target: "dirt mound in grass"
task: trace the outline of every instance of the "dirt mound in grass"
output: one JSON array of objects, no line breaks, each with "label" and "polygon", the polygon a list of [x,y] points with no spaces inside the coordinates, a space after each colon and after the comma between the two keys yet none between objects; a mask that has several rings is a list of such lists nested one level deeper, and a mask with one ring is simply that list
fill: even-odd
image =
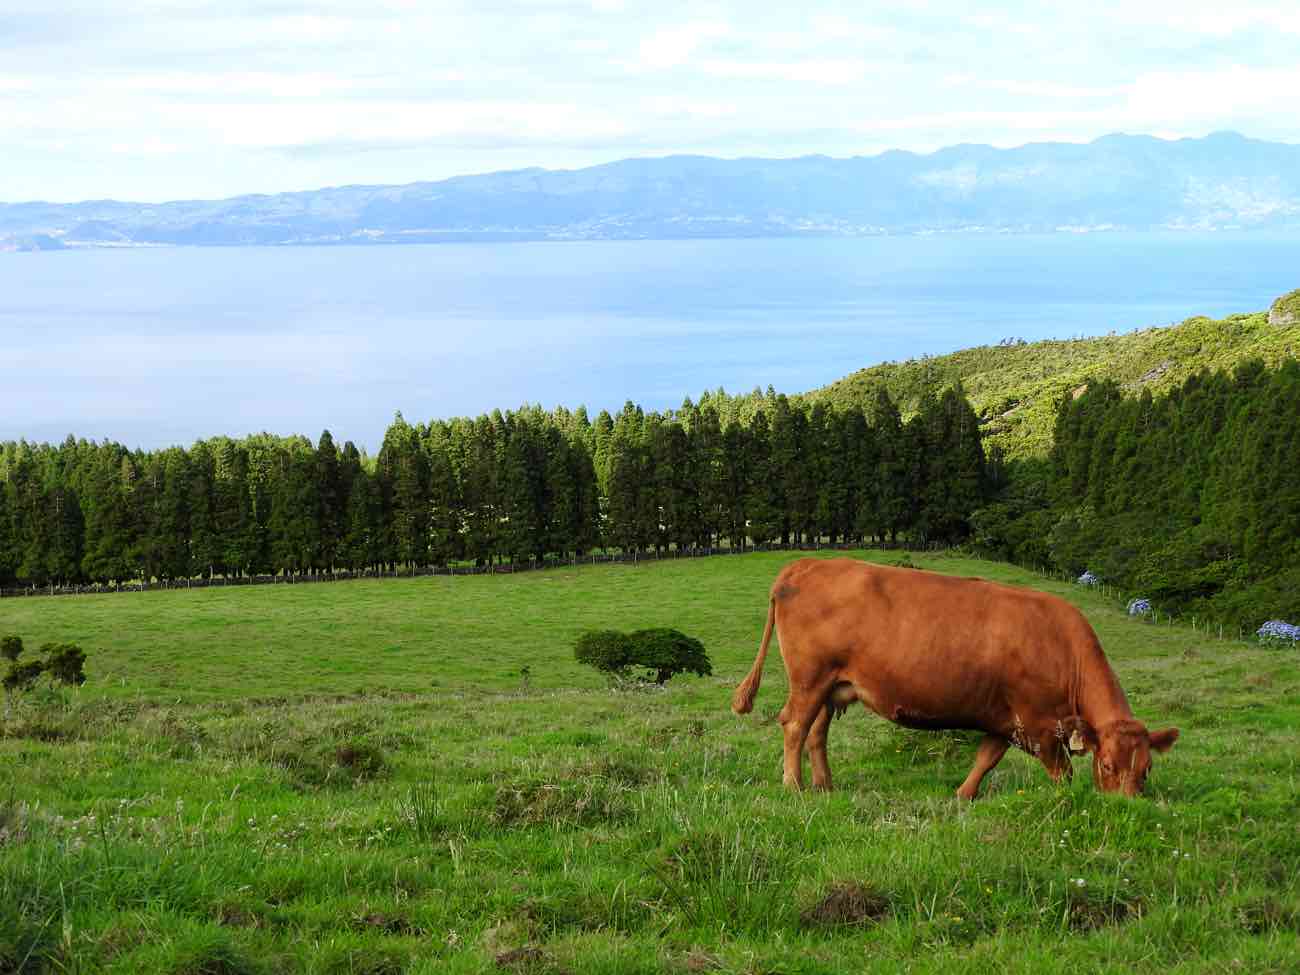
[{"label": "dirt mound in grass", "polygon": [[852,882],[834,885],[814,904],[800,913],[800,923],[806,927],[832,927],[859,925],[882,920],[890,914],[890,906],[888,900],[862,884]]}]

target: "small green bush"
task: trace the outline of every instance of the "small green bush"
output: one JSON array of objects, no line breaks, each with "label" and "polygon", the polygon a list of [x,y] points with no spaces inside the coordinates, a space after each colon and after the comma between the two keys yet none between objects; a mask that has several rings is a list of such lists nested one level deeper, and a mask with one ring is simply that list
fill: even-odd
[{"label": "small green bush", "polygon": [[687,672],[702,676],[712,675],[711,664],[701,642],[674,629],[666,628],[648,628],[628,634],[611,630],[590,631],[581,635],[575,643],[575,657],[577,661],[614,676],[625,676],[633,668],[642,668],[652,673],[656,683],[663,684],[677,674]]},{"label": "small green bush", "polygon": [[10,635],[0,639],[0,655],[12,662],[16,662],[18,658],[23,653],[23,643],[20,637],[14,635]]},{"label": "small green bush", "polygon": [[633,664],[655,672],[656,683],[663,684],[678,673],[689,672],[701,676],[710,676],[712,672],[711,664],[701,642],[674,629],[666,628],[652,628],[637,631],[631,634],[630,639],[633,649]]},{"label": "small green bush", "polygon": [[40,651],[44,656],[44,670],[57,682],[71,686],[79,686],[85,683],[84,664],[87,656],[80,647],[74,644],[45,644]]},{"label": "small green bush", "polygon": [[8,694],[30,690],[44,674],[49,674],[51,681],[70,686],[83,684],[86,680],[84,672],[85,654],[76,644],[44,644],[39,651],[44,659],[20,662],[19,658],[23,652],[23,643],[20,637],[9,635],[0,640],[0,655],[10,662],[6,672],[0,682]]},{"label": "small green bush", "polygon": [[597,630],[583,633],[574,644],[575,658],[579,663],[587,665],[607,674],[622,674],[632,663],[632,646],[628,635],[619,631],[609,630]]}]

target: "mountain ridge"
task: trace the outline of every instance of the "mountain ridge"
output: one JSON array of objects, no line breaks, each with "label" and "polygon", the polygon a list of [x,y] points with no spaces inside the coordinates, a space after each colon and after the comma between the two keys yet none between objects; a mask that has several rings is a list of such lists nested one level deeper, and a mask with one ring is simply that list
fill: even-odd
[{"label": "mountain ridge", "polygon": [[0,249],[55,249],[63,247],[372,244],[457,241],[736,238],[763,236],[836,236],[952,232],[1070,232],[1155,229],[1300,228],[1300,147],[1221,132],[1198,138],[1167,140],[1145,135],[1110,134],[1085,144],[1045,142],[1004,149],[969,142],[922,154],[893,149],[873,156],[724,159],[699,155],[629,158],[578,169],[555,170],[533,167],[397,185],[360,184],[209,200],[138,203],[112,200],[0,203]]}]

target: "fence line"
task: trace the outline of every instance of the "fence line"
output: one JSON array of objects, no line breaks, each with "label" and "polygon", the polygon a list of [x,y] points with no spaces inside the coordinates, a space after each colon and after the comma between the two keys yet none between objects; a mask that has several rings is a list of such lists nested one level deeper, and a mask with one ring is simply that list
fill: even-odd
[{"label": "fence line", "polygon": [[[346,581],[357,579],[490,575],[609,563],[633,563],[780,551],[849,551],[863,548],[900,549],[904,547],[896,543],[881,543],[867,546],[857,543],[831,543],[819,542],[784,545],[775,544],[740,547],[704,547],[668,550],[664,552],[588,554],[580,557],[533,559],[526,563],[509,563],[483,566],[453,565],[384,569],[340,570],[316,573],[199,578],[102,584],[0,588],[0,598],[10,598],[216,588],[256,585],[292,585]],[[944,547],[933,542],[927,549],[933,551]]]}]

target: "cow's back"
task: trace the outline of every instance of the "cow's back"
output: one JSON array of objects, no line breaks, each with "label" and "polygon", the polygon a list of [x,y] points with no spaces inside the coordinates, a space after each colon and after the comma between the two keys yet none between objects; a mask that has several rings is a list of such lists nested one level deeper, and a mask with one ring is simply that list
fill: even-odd
[{"label": "cow's back", "polygon": [[1096,636],[1078,611],[1057,597],[984,581],[842,559],[802,559],[784,568],[772,587],[778,635],[791,682],[813,687],[830,681],[854,684],[862,701],[882,716],[907,724],[929,727],[985,727],[1001,723],[1018,708],[1065,710],[1077,654]]}]

